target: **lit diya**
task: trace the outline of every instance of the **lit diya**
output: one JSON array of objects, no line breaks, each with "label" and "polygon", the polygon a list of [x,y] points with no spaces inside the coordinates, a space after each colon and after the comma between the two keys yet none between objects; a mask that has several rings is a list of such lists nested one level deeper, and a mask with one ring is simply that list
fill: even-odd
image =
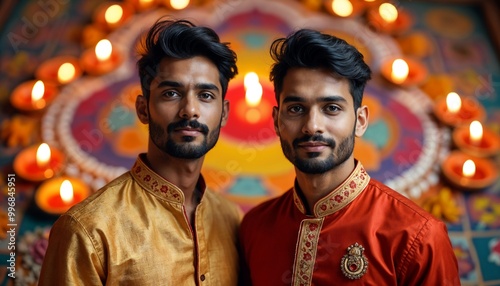
[{"label": "lit diya", "polygon": [[256,72],[246,72],[243,80],[238,80],[228,88],[226,98],[231,101],[231,109],[235,112],[230,112],[228,121],[222,132],[226,139],[231,138],[251,144],[258,142],[258,144],[264,144],[264,142],[274,142],[276,138],[273,122],[272,114],[273,106],[275,99],[271,83],[266,80],[260,79]]},{"label": "lit diya", "polygon": [[33,146],[23,150],[15,157],[13,164],[13,168],[16,174],[24,179],[35,182],[43,181],[50,178],[59,173],[62,169],[65,157],[62,152],[53,147],[49,147],[46,143],[43,143],[38,146]]},{"label": "lit diya", "polygon": [[35,77],[45,82],[50,82],[63,85],[71,82],[79,78],[82,74],[82,70],[79,62],[77,58],[70,56],[60,56],[46,61],[40,65],[37,69],[35,73]]},{"label": "lit diya", "polygon": [[367,14],[367,18],[368,24],[372,27],[377,31],[384,33],[393,34],[401,34],[409,30],[412,24],[412,20],[408,12],[404,10],[398,10],[393,4],[389,3],[383,3],[377,7],[369,10]]},{"label": "lit diya", "polygon": [[391,58],[382,63],[381,69],[381,73],[383,77],[392,83],[397,85],[404,86],[408,86],[419,85],[424,82],[426,78],[428,73],[427,68],[423,64],[416,60],[409,58]]},{"label": "lit diya", "polygon": [[38,189],[35,195],[35,201],[38,207],[45,212],[50,214],[59,215],[64,213],[74,205],[82,201],[90,195],[90,189],[84,182],[76,178],[64,177],[57,177],[44,182]]},{"label": "lit diya", "polygon": [[166,7],[173,10],[180,10],[184,9],[188,7],[191,1],[189,0],[161,0],[161,4],[162,4]]},{"label": "lit diya", "polygon": [[489,129],[482,126],[482,124],[476,120],[471,122],[469,126],[464,125],[457,128],[453,131],[453,140],[457,147],[463,151],[478,157],[488,157],[498,155],[500,152],[500,140],[499,136]]},{"label": "lit diya", "polygon": [[93,16],[95,24],[103,28],[103,29],[111,31],[116,29],[123,25],[134,14],[134,10],[132,5],[128,3],[114,2],[108,2],[100,5]]},{"label": "lit diya", "polygon": [[475,157],[464,153],[460,151],[453,151],[444,161],[442,164],[442,170],[444,175],[452,184],[467,190],[476,190],[483,189],[492,185],[497,180],[498,174],[496,167],[493,162],[487,159]]},{"label": "lit diya", "polygon": [[254,124],[266,122],[269,120],[272,114],[272,107],[270,103],[266,100],[262,100],[263,92],[263,88],[259,81],[258,75],[254,72],[248,72],[244,78],[245,100],[240,100],[236,102],[236,107],[237,113],[242,120],[250,124]]},{"label": "lit diya", "polygon": [[438,120],[446,125],[455,127],[468,124],[475,120],[483,122],[486,117],[486,113],[484,107],[479,102],[472,98],[468,97],[461,98],[456,92],[450,92],[446,97],[437,100],[434,107],[434,113]]},{"label": "lit diya", "polygon": [[327,11],[331,14],[335,16],[342,17],[342,18],[355,17],[359,15],[364,11],[365,6],[362,1],[356,0],[329,0],[324,2],[324,6]]},{"label": "lit diya", "polygon": [[95,75],[100,75],[108,73],[112,71],[118,67],[122,62],[123,58],[119,52],[114,49],[110,41],[106,39],[102,39],[104,40],[99,41],[95,47],[95,49],[89,49],[85,51],[81,59],[81,64],[83,68],[88,74]]},{"label": "lit diya", "polygon": [[22,83],[14,89],[10,97],[10,101],[13,106],[19,110],[24,111],[35,111],[44,109],[55,97],[58,92],[57,86],[52,83],[48,82],[44,82],[40,80],[31,80]]}]

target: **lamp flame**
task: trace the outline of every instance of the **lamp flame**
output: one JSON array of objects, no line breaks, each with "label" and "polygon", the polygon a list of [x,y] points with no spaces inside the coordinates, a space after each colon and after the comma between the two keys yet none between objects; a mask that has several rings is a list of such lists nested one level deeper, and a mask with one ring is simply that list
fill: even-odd
[{"label": "lamp flame", "polygon": [[120,5],[116,4],[110,6],[106,9],[105,16],[105,21],[110,24],[114,24],[118,23],[121,19],[123,15],[123,9]]},{"label": "lamp flame", "polygon": [[67,83],[71,81],[75,76],[76,72],[76,70],[73,64],[69,63],[65,63],[61,65],[58,70],[58,79],[60,83]]},{"label": "lamp flame", "polygon": [[398,84],[402,83],[407,79],[409,72],[409,67],[407,63],[407,62],[402,59],[397,59],[393,61],[392,67],[391,78],[393,82]]},{"label": "lamp flame", "polygon": [[63,202],[68,203],[72,202],[73,200],[74,194],[73,187],[70,181],[66,179],[61,183],[60,190],[60,196]]},{"label": "lamp flame", "polygon": [[110,41],[106,39],[103,39],[98,42],[95,48],[95,52],[96,56],[99,61],[103,61],[107,60],[111,57],[112,51],[112,46]]},{"label": "lamp flame", "polygon": [[249,106],[253,107],[258,106],[262,98],[263,92],[263,90],[262,86],[259,82],[259,79],[257,74],[253,72],[250,72],[245,75],[244,81],[244,85],[246,90],[245,97],[246,102]]},{"label": "lamp flame", "polygon": [[379,13],[383,20],[387,22],[388,23],[392,23],[396,20],[398,16],[398,12],[396,7],[392,4],[388,3],[384,3],[379,6]]},{"label": "lamp flame", "polygon": [[470,138],[472,142],[477,143],[481,141],[483,136],[483,128],[480,122],[476,120],[472,122],[471,123],[469,127]]},{"label": "lamp flame", "polygon": [[170,0],[170,4],[173,9],[180,10],[185,8],[189,5],[190,1],[188,0]]},{"label": "lamp flame", "polygon": [[452,113],[455,113],[459,111],[461,107],[461,99],[459,95],[458,94],[454,92],[451,92],[447,95],[446,100],[447,110]]},{"label": "lamp flame", "polygon": [[43,168],[47,167],[51,157],[51,151],[48,145],[49,144],[43,143],[37,148],[36,157],[36,162],[38,167]]},{"label": "lamp flame", "polygon": [[474,162],[470,159],[466,161],[465,162],[463,165],[462,172],[464,177],[469,178],[473,177],[476,171],[476,167]]},{"label": "lamp flame", "polygon": [[36,102],[43,98],[43,96],[45,92],[45,87],[43,81],[39,80],[34,84],[31,94],[31,100],[32,102]]},{"label": "lamp flame", "polygon": [[339,16],[343,17],[347,17],[351,15],[353,11],[353,4],[348,0],[333,0],[331,6],[334,13]]}]

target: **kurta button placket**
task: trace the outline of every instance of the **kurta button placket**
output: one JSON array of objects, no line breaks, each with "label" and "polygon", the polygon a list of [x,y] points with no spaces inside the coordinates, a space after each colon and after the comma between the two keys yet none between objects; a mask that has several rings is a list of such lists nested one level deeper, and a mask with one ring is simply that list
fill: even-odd
[{"label": "kurta button placket", "polygon": [[203,281],[205,280],[205,275],[202,274],[200,277],[200,280]]}]

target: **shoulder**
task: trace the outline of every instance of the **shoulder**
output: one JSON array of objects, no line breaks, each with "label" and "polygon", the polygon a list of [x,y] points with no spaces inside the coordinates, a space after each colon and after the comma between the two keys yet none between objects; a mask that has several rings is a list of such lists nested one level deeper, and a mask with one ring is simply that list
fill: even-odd
[{"label": "shoulder", "polygon": [[[81,202],[73,207],[64,214],[65,216],[70,217],[77,221],[83,221],[88,217],[94,218],[101,215],[108,217],[114,213],[116,213],[116,204],[124,198],[118,194],[126,192],[131,190],[134,183],[133,179],[129,172],[127,172],[110,182]],[[96,222],[95,218],[91,220]]]},{"label": "shoulder", "polygon": [[397,214],[414,216],[414,218],[424,221],[429,221],[435,223],[442,223],[429,213],[423,209],[410,199],[404,196],[400,193],[396,191],[384,184],[372,178],[368,186],[367,185],[366,195],[373,196],[373,200],[375,200],[379,205],[384,205],[386,210]]},{"label": "shoulder", "polygon": [[371,203],[377,206],[374,211],[376,216],[383,217],[388,228],[399,232],[394,238],[401,236],[406,238],[410,253],[415,251],[425,245],[439,245],[449,247],[450,243],[446,224],[423,209],[411,200],[378,181],[372,179],[366,190],[368,196],[372,196]]}]

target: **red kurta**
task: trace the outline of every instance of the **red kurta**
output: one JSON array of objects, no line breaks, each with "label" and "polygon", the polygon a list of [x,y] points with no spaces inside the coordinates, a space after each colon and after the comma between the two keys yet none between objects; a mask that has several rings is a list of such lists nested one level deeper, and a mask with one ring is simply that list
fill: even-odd
[{"label": "red kurta", "polygon": [[[265,202],[248,212],[243,221],[240,230],[243,265],[243,281],[253,285],[432,285],[460,285],[457,261],[450,242],[445,225],[402,195],[370,177],[358,161],[355,171],[340,186],[315,204],[312,216],[305,215],[305,208],[298,195],[297,186],[279,197]],[[351,245],[352,250],[349,257],[348,249]]]}]

